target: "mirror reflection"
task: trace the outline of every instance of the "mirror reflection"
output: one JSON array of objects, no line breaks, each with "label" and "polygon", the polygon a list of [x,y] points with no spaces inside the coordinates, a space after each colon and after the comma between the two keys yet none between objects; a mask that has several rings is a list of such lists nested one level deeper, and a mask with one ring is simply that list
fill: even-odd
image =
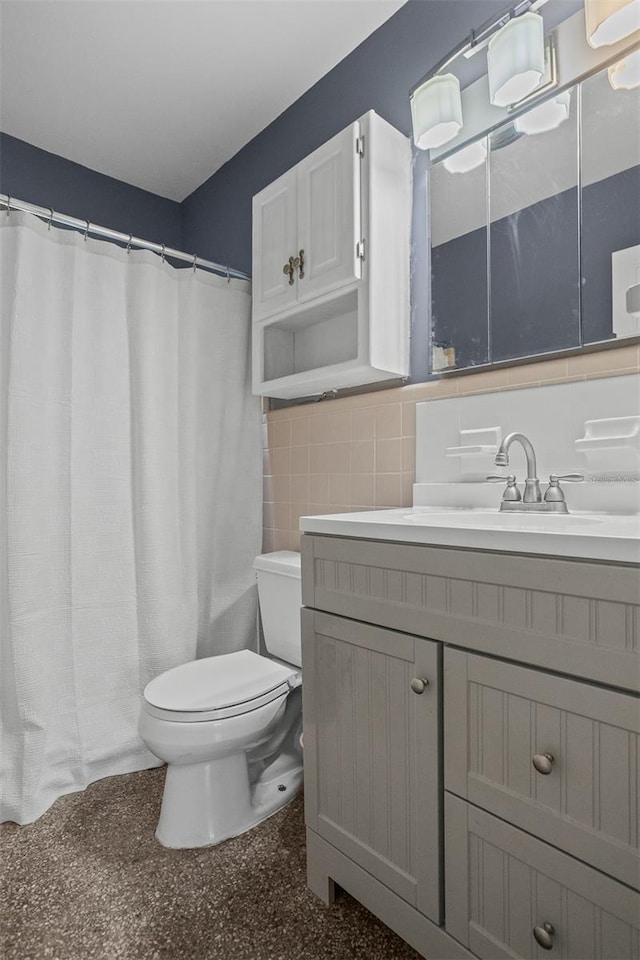
[{"label": "mirror reflection", "polygon": [[628,90],[611,85],[621,81],[615,66],[582,82],[582,322],[583,344],[640,335],[640,86]]},{"label": "mirror reflection", "polygon": [[[566,113],[536,121],[535,110],[500,128],[490,135],[489,170],[490,223],[490,325],[491,359],[496,361],[533,355],[578,345],[580,336],[579,322],[578,129],[575,89],[568,92]],[[547,128],[549,123],[558,123],[552,130]]]},{"label": "mirror reflection", "polygon": [[488,277],[487,273],[488,233],[487,151],[485,138],[482,142],[484,150],[479,163],[469,169],[459,168],[452,171],[447,160],[432,166],[430,179],[431,213],[432,309],[433,370],[466,367],[489,362],[488,323]]},{"label": "mirror reflection", "polygon": [[430,170],[433,370],[438,371],[538,355],[640,333],[640,88],[615,89],[615,65],[572,88],[555,94],[493,130],[489,135],[433,164]]}]

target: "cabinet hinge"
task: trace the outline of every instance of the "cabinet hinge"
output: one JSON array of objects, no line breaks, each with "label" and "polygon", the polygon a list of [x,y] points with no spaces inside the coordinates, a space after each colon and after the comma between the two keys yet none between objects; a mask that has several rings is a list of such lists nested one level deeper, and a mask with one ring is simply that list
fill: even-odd
[{"label": "cabinet hinge", "polygon": [[355,142],[356,148],[356,154],[361,157],[364,157],[365,153],[365,137],[366,136],[362,135],[357,137]]},{"label": "cabinet hinge", "polygon": [[365,246],[366,242],[364,238],[359,241],[357,241],[356,246],[356,258],[362,261],[366,260],[365,259]]}]

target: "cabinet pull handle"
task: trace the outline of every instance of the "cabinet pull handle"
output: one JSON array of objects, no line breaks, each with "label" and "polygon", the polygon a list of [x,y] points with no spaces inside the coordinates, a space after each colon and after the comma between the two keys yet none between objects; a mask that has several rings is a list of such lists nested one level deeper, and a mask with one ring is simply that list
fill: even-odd
[{"label": "cabinet pull handle", "polygon": [[532,759],[532,764],[537,772],[543,775],[549,775],[552,771],[555,761],[554,756],[548,753],[543,754],[535,754]]},{"label": "cabinet pull handle", "polygon": [[288,260],[283,267],[283,273],[289,276],[288,284],[293,286],[294,282],[294,274],[296,266],[297,266],[295,258],[292,255]]},{"label": "cabinet pull handle", "polygon": [[553,937],[555,933],[555,929],[552,924],[545,922],[540,926],[534,927],[533,932],[534,938],[541,947],[546,950],[551,950],[553,947]]},{"label": "cabinet pull handle", "polygon": [[419,695],[423,693],[429,684],[429,680],[425,678],[420,678],[416,677],[411,680],[410,683],[411,690],[415,693]]},{"label": "cabinet pull handle", "polygon": [[305,273],[304,271],[305,263],[304,249],[300,249],[298,256],[296,259],[299,270],[299,279],[304,279]]}]

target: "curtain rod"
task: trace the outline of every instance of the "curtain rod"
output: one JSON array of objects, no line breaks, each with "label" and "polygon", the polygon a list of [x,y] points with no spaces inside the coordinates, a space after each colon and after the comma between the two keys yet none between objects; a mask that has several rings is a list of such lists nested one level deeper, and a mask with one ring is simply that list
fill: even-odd
[{"label": "curtain rod", "polygon": [[0,194],[0,204],[6,208],[8,216],[10,210],[20,211],[35,215],[52,223],[56,223],[96,236],[126,244],[128,248],[132,247],[149,250],[162,256],[188,262],[195,268],[201,268],[218,273],[224,277],[251,281],[251,277],[244,272],[168,247],[166,245],[144,240],[130,234],[126,234],[57,212],[50,208],[41,207],[12,197],[8,195]]}]

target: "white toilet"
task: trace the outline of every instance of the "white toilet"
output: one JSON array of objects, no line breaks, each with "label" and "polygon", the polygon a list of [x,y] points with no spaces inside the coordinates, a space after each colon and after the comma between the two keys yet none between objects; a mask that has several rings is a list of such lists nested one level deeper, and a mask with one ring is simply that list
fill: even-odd
[{"label": "white toilet", "polygon": [[300,555],[289,550],[258,556],[255,561],[265,644],[273,660],[247,650],[198,660],[167,670],[145,687],[138,732],[150,751],[168,764],[160,817],[155,837],[166,847],[185,848],[214,844],[252,828],[292,799],[302,784],[301,714]]}]

